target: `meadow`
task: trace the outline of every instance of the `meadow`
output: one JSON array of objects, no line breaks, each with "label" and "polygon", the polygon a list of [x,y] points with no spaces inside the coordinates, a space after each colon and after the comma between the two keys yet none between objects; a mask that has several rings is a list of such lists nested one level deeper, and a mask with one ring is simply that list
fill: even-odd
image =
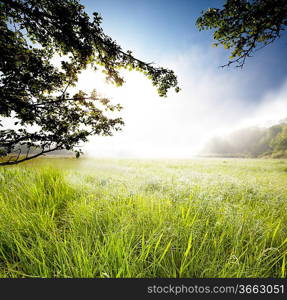
[{"label": "meadow", "polygon": [[204,159],[182,160],[130,160],[55,158],[42,158],[16,166],[0,168],[0,277],[58,277],[62,278],[113,277],[198,277],[286,277],[287,235],[287,160],[253,159]]}]

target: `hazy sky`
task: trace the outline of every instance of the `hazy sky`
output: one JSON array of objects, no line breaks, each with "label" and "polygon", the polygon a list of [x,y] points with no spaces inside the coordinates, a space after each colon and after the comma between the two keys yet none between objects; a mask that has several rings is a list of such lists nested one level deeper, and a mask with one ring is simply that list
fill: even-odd
[{"label": "hazy sky", "polygon": [[211,31],[198,31],[195,25],[196,20],[202,11],[210,7],[220,7],[224,1],[166,0],[87,0],[82,2],[89,14],[96,10],[103,16],[103,30],[120,44],[124,50],[132,50],[137,58],[173,69],[177,75],[182,91],[178,94],[170,92],[166,99],[158,97],[155,88],[143,75],[136,72],[124,72],[126,81],[123,87],[117,88],[105,83],[104,76],[88,70],[81,74],[78,87],[89,91],[95,87],[101,93],[112,98],[113,103],[120,103],[125,107],[121,114],[126,124],[121,132],[111,137],[93,137],[85,147],[87,153],[98,156],[133,157],[188,157],[197,152],[207,139],[215,134],[221,134],[234,128],[275,120],[287,117],[287,40],[286,35],[271,45],[257,52],[255,56],[247,60],[244,70],[232,67],[223,69],[218,67],[226,63],[229,53],[224,49],[211,47],[213,40]]}]

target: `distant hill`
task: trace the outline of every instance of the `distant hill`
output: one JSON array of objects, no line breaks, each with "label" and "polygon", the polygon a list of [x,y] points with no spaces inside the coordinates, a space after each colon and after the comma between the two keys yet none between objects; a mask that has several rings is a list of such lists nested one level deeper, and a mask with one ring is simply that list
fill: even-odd
[{"label": "distant hill", "polygon": [[287,158],[287,118],[282,120],[277,124],[266,128],[260,127],[250,127],[237,130],[226,136],[222,137],[214,137],[206,144],[201,153],[203,155],[210,156],[233,157],[258,157]]}]

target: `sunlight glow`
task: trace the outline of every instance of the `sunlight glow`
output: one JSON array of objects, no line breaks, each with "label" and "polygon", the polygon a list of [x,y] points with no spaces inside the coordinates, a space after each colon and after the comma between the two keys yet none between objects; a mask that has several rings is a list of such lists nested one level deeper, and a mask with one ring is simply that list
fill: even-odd
[{"label": "sunlight glow", "polygon": [[83,72],[79,77],[79,83],[76,89],[82,89],[90,93],[94,87],[103,96],[109,97],[114,104],[119,103],[125,108],[119,114],[125,122],[122,132],[116,132],[113,137],[91,137],[89,143],[84,146],[84,151],[89,155],[101,157],[125,157],[170,158],[174,157],[181,158],[187,158],[197,154],[211,137],[225,134],[235,129],[248,126],[259,125],[282,118],[287,115],[287,83],[279,90],[266,94],[260,102],[255,104],[247,99],[242,87],[242,82],[247,79],[239,73],[219,72],[214,66],[218,63],[212,52],[203,51],[197,47],[192,49],[187,53],[174,58],[163,58],[161,64],[169,65],[177,73],[182,90],[179,94],[170,92],[167,98],[160,98],[149,80],[139,73],[122,71],[126,82],[122,87],[117,87],[106,82],[104,75],[100,72],[95,72],[90,69]]},{"label": "sunlight glow", "polygon": [[[99,157],[173,158],[188,158],[198,154],[211,137],[225,135],[234,130],[245,127],[270,125],[287,116],[287,79],[279,90],[266,92],[261,100],[256,102],[251,101],[242,87],[248,80],[253,81],[253,77],[247,78],[242,72],[226,71],[218,71],[219,58],[211,49],[203,51],[202,47],[194,46],[186,52],[170,57],[162,57],[159,64],[173,69],[177,75],[182,89],[179,94],[170,91],[167,98],[159,98],[156,89],[144,75],[135,71],[130,72],[123,69],[122,74],[125,80],[123,86],[119,87],[107,82],[100,70],[96,72],[90,68],[80,73],[78,85],[69,92],[74,93],[80,89],[89,93],[95,88],[100,95],[107,97],[115,104],[120,103],[124,109],[120,112],[114,113],[114,117],[121,116],[126,124],[121,132],[115,132],[113,137],[106,137],[97,136],[91,137],[89,143],[83,145],[83,149],[86,154]],[[55,56],[54,63],[59,66],[61,58]],[[255,88],[258,81],[254,81]]]}]

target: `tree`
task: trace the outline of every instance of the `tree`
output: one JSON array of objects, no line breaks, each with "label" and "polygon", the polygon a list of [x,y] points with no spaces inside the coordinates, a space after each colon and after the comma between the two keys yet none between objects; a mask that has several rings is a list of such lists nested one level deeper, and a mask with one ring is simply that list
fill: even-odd
[{"label": "tree", "polygon": [[280,126],[280,130],[275,137],[271,140],[271,144],[274,150],[277,151],[283,151],[283,152],[287,150],[287,124],[283,124]]},{"label": "tree", "polygon": [[252,56],[255,51],[272,43],[281,36],[282,31],[286,30],[287,24],[287,0],[227,0],[222,9],[215,8],[211,8],[205,11],[197,20],[197,25],[200,30],[207,29],[215,29],[214,34],[214,39],[219,41],[213,44],[215,46],[222,45],[227,49],[231,49],[231,55],[228,62],[225,66],[228,66],[234,63],[239,67],[243,68],[246,58]]},{"label": "tree", "polygon": [[[113,130],[119,130],[124,121],[120,118],[109,118],[104,112],[120,110],[120,105],[112,105],[108,99],[101,97],[95,90],[89,97],[84,91],[80,91],[73,96],[69,95],[69,88],[75,86],[80,72],[90,65],[96,70],[100,68],[106,75],[107,80],[117,85],[125,83],[118,70],[122,68],[143,72],[157,88],[159,96],[165,97],[169,88],[174,88],[179,91],[177,79],[173,71],[168,69],[153,66],[134,57],[131,51],[124,52],[120,46],[102,31],[100,14],[94,12],[92,20],[86,13],[83,6],[76,0],[0,0],[0,7],[0,116],[13,118],[14,126],[8,129],[3,127],[3,120],[0,118],[0,156],[2,160],[1,165],[10,165],[37,157],[51,151],[64,149],[73,150],[82,142],[86,142],[90,135],[111,135]],[[61,67],[56,67],[51,60],[56,55],[61,56]],[[29,150],[22,154],[23,145]],[[75,151],[80,154],[80,149]]]}]

